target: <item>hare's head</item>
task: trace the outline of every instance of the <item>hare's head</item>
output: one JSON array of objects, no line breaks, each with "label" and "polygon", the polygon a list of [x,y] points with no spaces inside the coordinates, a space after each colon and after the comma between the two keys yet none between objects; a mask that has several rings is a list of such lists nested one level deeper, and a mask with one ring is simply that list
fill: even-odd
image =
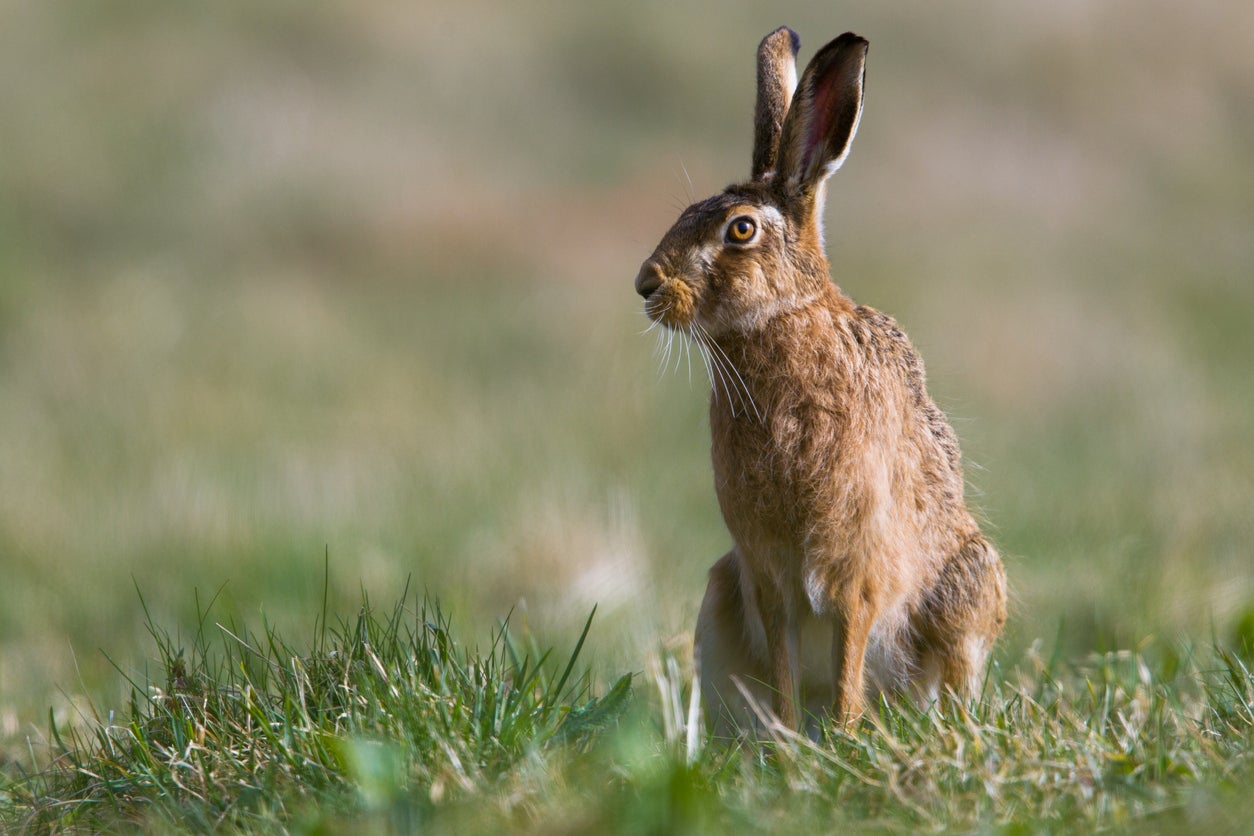
[{"label": "hare's head", "polygon": [[715,335],[722,332],[755,330],[774,316],[812,301],[829,280],[820,227],[826,180],[845,160],[861,114],[867,41],[849,32],[837,38],[818,51],[797,83],[795,58],[799,43],[795,33],[784,27],[766,36],[759,48],[752,178],[687,208],[642,266],[634,285],[644,300],[647,315],[669,327],[684,330],[697,327]]}]

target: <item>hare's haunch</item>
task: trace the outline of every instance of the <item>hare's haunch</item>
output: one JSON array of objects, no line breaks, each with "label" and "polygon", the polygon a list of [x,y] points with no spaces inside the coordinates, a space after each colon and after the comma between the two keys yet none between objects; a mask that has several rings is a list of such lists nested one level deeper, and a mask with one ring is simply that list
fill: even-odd
[{"label": "hare's haunch", "polygon": [[843,723],[859,716],[873,693],[905,693],[926,701],[949,691],[964,696],[978,689],[988,653],[1005,620],[1005,575],[1000,560],[965,506],[960,454],[954,433],[926,391],[923,364],[892,318],[851,301],[831,282],[820,229],[826,179],[844,162],[862,114],[867,41],[849,32],[823,46],[796,81],[797,36],[783,27],[760,43],[751,179],[687,208],[640,269],[635,285],[651,318],[694,339],[708,360],[713,388],[710,410],[715,489],[735,546],[712,567],[696,628],[696,656],[703,697],[717,729],[749,728],[766,708],[795,729],[828,711]]}]

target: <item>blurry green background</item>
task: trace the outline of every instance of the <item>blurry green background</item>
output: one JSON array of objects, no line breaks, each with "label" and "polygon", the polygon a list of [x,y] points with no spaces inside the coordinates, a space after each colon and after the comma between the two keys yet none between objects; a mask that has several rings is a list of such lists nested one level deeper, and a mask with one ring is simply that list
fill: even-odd
[{"label": "blurry green background", "polygon": [[1070,653],[1158,638],[1225,636],[1254,605],[1254,5],[1214,3],[682,4],[320,2],[14,2],[0,5],[0,737],[14,737],[88,693],[112,707],[123,685],[104,653],[130,672],[151,656],[137,586],[159,624],[188,633],[201,606],[221,590],[209,621],[268,619],[296,642],[320,614],[326,560],[331,614],[352,615],[364,591],[390,607],[407,581],[438,596],[471,641],[505,615],[567,647],[595,602],[592,657],[609,671],[637,670],[660,643],[685,644],[711,562],[728,547],[709,476],[704,371],[662,373],[631,284],[637,268],[684,204],[748,173],[755,44],[780,23],[800,31],[803,59],[846,28],[870,38],[867,110],[851,158],[831,186],[826,222],[834,278],[853,298],[895,314],[927,360],[932,390],[962,436],[972,497],[1006,555],[1015,601],[1001,659],[1013,665],[1035,639]]}]

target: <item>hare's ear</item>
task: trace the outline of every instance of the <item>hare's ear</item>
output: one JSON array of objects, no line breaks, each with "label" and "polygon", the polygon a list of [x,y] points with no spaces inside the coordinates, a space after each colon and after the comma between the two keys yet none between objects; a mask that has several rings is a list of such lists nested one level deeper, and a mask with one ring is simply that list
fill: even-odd
[{"label": "hare's ear", "polygon": [[759,45],[757,56],[757,94],[754,117],[754,144],[752,162],[752,180],[762,181],[775,170],[780,145],[782,128],[797,82],[795,57],[799,48],[799,36],[787,27],[781,27],[765,37]]},{"label": "hare's ear", "polygon": [[822,182],[838,169],[846,158],[862,113],[865,64],[868,41],[852,33],[845,33],[823,47],[813,58],[803,74],[783,126],[776,178],[792,196],[817,196]]}]

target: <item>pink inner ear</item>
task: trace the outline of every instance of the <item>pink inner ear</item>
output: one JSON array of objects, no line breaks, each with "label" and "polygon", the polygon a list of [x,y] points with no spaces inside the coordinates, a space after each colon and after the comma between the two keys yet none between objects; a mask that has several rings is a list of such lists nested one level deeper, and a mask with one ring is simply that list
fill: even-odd
[{"label": "pink inner ear", "polygon": [[808,169],[820,144],[826,139],[834,113],[834,100],[836,96],[836,86],[827,78],[820,78],[815,86],[811,110],[811,118],[805,150],[804,168]]}]

